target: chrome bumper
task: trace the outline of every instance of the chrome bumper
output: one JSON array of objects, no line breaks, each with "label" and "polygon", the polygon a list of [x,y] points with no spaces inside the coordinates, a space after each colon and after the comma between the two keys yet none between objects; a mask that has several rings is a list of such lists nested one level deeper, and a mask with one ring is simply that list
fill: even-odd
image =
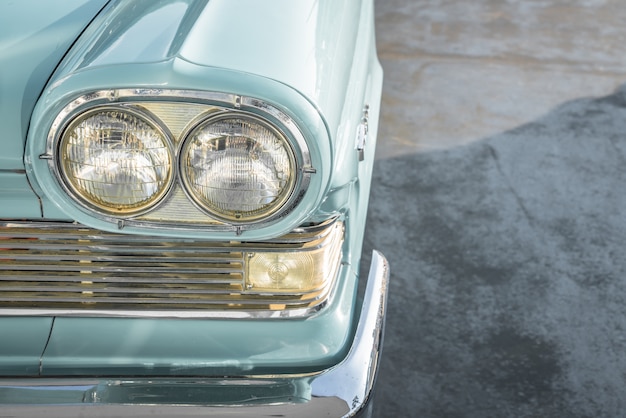
[{"label": "chrome bumper", "polygon": [[[336,417],[353,416],[364,410],[370,398],[377,372],[380,352],[382,347],[389,274],[388,264],[383,255],[375,251],[372,258],[366,291],[355,336],[347,357],[335,367],[320,372],[303,375],[283,375],[229,378],[192,378],[82,379],[65,378],[61,379],[34,378],[26,379],[0,379],[0,417],[57,417],[80,416],[84,417],[161,416],[191,417],[198,416],[235,417],[251,416]],[[207,398],[224,400],[219,404],[206,402]]]}]

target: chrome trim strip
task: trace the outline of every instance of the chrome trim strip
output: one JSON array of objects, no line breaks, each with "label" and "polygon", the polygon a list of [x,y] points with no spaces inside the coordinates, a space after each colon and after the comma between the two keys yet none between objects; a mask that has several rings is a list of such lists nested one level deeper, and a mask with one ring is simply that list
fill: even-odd
[{"label": "chrome trim strip", "polygon": [[[21,229],[20,235],[36,238],[40,237],[42,232],[52,237],[63,239],[69,237],[78,239],[109,238],[113,241],[117,241],[120,236],[124,237],[124,241],[131,242],[142,242],[152,243],[156,246],[163,246],[167,249],[167,244],[163,244],[168,238],[145,235],[121,234],[102,231],[74,222],[36,220],[26,221],[4,220],[0,218],[0,238],[10,236],[3,231],[7,229]],[[290,243],[299,244],[320,238],[328,234],[328,228],[333,224],[338,221],[339,217],[332,217],[322,222],[298,227],[287,234],[264,241],[240,241],[236,243],[252,248],[257,247],[262,249],[265,244],[269,245],[273,243]],[[206,243],[211,243],[217,246],[230,248],[231,244],[220,241],[203,240],[187,238],[176,238],[177,241],[186,242],[192,245],[199,242]],[[72,228],[75,232],[69,235],[67,231],[54,235],[49,231],[54,231],[60,228]]]},{"label": "chrome trim strip", "polygon": [[389,281],[390,273],[388,261],[379,251],[373,251],[365,294],[358,325],[351,349],[346,359],[337,366],[313,381],[312,386],[312,396],[326,398],[334,397],[339,398],[347,402],[351,412],[347,415],[352,416],[364,407],[370,399],[376,378],[383,345]]},{"label": "chrome trim strip", "polygon": [[[383,343],[389,276],[389,266],[383,255],[375,251],[372,258],[367,286],[354,338],[346,358],[334,367],[317,373],[296,375],[246,376],[226,378],[139,378],[135,379],[9,378],[0,379],[0,403],[3,415],[15,417],[53,417],[81,416],[85,417],[158,416],[196,417],[203,416],[242,417],[256,416],[325,417],[351,417],[364,410],[370,400],[377,373]],[[238,401],[225,402],[223,395],[212,402],[207,396],[230,393],[242,392]]]}]

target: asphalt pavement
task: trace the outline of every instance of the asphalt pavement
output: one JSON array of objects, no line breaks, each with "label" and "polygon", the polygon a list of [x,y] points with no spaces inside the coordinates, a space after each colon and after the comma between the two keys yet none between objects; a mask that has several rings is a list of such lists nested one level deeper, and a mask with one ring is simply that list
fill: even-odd
[{"label": "asphalt pavement", "polygon": [[371,247],[381,250],[389,259],[392,271],[385,342],[374,411],[377,417],[626,417],[626,258],[624,254],[626,231],[626,4],[620,0],[480,0],[377,0],[376,9],[378,48],[385,75],[382,109],[363,264],[367,266]]}]

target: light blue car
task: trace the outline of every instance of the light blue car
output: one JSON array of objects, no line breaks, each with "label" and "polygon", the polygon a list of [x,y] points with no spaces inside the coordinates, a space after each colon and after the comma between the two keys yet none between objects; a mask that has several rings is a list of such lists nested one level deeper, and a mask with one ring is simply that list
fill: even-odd
[{"label": "light blue car", "polygon": [[[254,416],[337,417],[369,414],[382,341],[389,272],[385,258],[374,250],[369,272],[359,272],[380,104],[382,72],[374,47],[373,0],[22,0],[0,2],[0,416],[50,417],[91,416]],[[359,293],[358,280],[366,280],[365,291]]]}]

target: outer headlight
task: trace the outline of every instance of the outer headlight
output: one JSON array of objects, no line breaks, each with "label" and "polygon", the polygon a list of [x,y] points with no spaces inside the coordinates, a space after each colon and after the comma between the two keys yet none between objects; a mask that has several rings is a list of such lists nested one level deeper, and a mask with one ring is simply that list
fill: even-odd
[{"label": "outer headlight", "polygon": [[166,194],[173,180],[173,161],[172,148],[167,134],[147,115],[136,110],[119,107],[100,107],[87,112],[72,121],[64,131],[58,146],[58,164],[62,178],[69,191],[84,203],[98,211],[119,216],[132,215],[142,212],[153,206]]},{"label": "outer headlight", "polygon": [[231,222],[253,222],[260,219],[265,219],[280,210],[292,194],[296,183],[296,161],[294,152],[285,136],[261,119],[247,114],[222,114],[203,121],[188,134],[181,148],[180,157],[180,172],[184,187],[191,198],[204,210],[216,218]]}]

